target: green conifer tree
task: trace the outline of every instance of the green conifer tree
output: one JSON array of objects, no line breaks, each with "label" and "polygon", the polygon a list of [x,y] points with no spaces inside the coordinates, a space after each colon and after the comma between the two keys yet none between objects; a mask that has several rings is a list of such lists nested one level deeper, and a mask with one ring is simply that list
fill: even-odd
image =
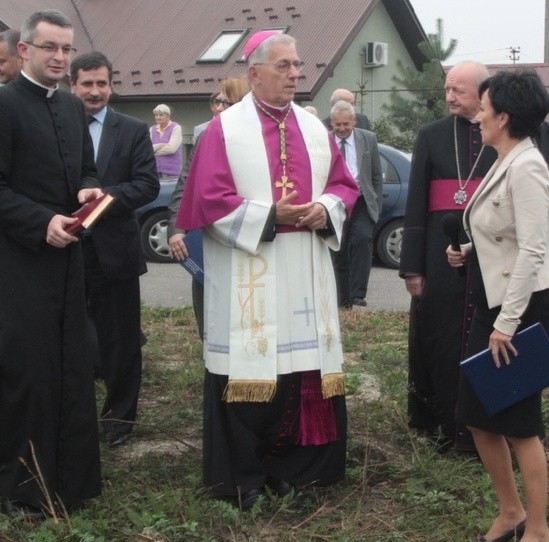
[{"label": "green conifer tree", "polygon": [[[445,75],[441,64],[452,55],[457,45],[457,40],[451,39],[445,48],[443,41],[443,23],[442,19],[437,19],[437,33],[428,35],[428,40],[418,45],[426,60],[421,71],[399,61],[397,67],[399,74],[392,77],[394,85],[390,95],[390,103],[383,106],[387,114],[379,122],[380,141],[391,144],[405,150],[412,150],[415,139],[420,128],[428,123],[445,116],[448,112],[445,104],[444,85]],[[378,134],[378,122],[375,129]]]}]

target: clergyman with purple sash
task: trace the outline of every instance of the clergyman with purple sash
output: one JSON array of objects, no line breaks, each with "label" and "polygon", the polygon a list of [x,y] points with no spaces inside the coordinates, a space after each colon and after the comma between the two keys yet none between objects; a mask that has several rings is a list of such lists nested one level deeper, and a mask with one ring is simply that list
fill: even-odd
[{"label": "clergyman with purple sash", "polygon": [[[467,276],[461,276],[447,264],[445,251],[450,239],[444,234],[441,222],[444,214],[453,213],[458,217],[460,223],[466,204],[495,159],[495,150],[482,145],[480,131],[474,119],[480,108],[478,87],[489,75],[484,65],[473,62],[463,62],[450,69],[446,78],[445,93],[450,115],[425,126],[420,131],[414,149],[402,243],[400,275],[404,279],[411,298],[409,334],[409,385],[408,410],[410,426],[431,437],[442,450],[452,446],[465,450],[474,450],[474,445],[467,430],[456,426],[455,416],[460,375],[459,362],[463,357],[472,307],[466,300]],[[466,242],[465,233],[461,232],[462,242]]]}]

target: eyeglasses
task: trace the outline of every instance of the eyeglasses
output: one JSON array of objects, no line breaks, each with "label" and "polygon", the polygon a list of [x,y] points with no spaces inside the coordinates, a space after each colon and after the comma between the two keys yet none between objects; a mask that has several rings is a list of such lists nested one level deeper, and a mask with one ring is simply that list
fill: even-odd
[{"label": "eyeglasses", "polygon": [[76,48],[68,46],[60,46],[53,44],[38,45],[30,42],[24,42],[26,44],[42,50],[49,54],[55,54],[60,49],[64,55],[69,55],[77,52]]},{"label": "eyeglasses", "polygon": [[293,61],[280,61],[276,63],[256,63],[253,65],[272,65],[278,73],[285,73],[289,72],[292,67],[299,71],[303,65],[303,62],[299,60]]},{"label": "eyeglasses", "polygon": [[227,100],[224,100],[217,98],[213,100],[213,104],[216,106],[221,106],[226,109],[234,105],[233,103]]}]

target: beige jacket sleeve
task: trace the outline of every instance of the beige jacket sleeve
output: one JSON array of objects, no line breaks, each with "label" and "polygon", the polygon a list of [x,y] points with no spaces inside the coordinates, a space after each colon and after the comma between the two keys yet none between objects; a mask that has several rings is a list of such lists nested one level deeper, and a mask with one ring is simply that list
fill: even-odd
[{"label": "beige jacket sleeve", "polygon": [[489,307],[502,306],[494,325],[495,329],[508,335],[514,335],[533,292],[549,288],[549,256],[547,252],[549,241],[549,171],[541,155],[528,139],[520,143],[500,165],[489,172],[474,197],[467,212],[473,240],[478,256]]}]

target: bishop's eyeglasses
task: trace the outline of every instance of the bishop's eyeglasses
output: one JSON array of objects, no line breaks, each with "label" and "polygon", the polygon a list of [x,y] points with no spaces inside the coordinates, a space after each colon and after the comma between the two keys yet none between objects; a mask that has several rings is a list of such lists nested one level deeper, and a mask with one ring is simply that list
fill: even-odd
[{"label": "bishop's eyeglasses", "polygon": [[270,65],[274,67],[277,72],[281,73],[285,73],[289,72],[292,67],[299,71],[303,67],[303,62],[299,60],[290,61],[286,60],[283,60],[276,63],[271,63],[263,62],[256,63],[253,65]]}]

